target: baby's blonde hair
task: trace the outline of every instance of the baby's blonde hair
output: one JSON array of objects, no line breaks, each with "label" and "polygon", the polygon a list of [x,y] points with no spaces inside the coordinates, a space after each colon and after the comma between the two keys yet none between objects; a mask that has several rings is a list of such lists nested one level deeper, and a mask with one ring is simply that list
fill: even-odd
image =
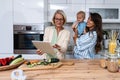
[{"label": "baby's blonde hair", "polygon": [[77,14],[77,15],[82,14],[82,15],[84,18],[85,20],[85,12],[83,11],[79,11]]}]

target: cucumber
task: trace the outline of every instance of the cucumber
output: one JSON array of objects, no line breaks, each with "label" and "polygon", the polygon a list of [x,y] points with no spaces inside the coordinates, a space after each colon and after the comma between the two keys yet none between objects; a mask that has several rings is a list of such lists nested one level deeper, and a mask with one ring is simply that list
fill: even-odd
[{"label": "cucumber", "polygon": [[24,60],[24,58],[18,58],[14,60],[8,65],[14,65]]},{"label": "cucumber", "polygon": [[61,61],[57,58],[52,58],[48,61],[51,63],[55,63]]},{"label": "cucumber", "polygon": [[51,62],[43,61],[41,62],[36,63],[39,65],[47,65]]},{"label": "cucumber", "polygon": [[22,57],[21,53],[20,55],[18,55],[11,60],[9,64],[13,61],[18,58],[22,58]]},{"label": "cucumber", "polygon": [[16,58],[21,58],[22,57],[21,53],[20,55],[16,56],[13,60],[18,59]]}]

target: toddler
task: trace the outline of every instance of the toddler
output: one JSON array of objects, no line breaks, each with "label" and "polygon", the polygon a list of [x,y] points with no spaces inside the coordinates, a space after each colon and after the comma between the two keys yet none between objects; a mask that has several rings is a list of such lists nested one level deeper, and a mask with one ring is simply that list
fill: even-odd
[{"label": "toddler", "polygon": [[83,11],[79,11],[76,16],[77,17],[77,21],[74,22],[72,26],[73,31],[75,32],[76,29],[78,33],[78,37],[83,33],[84,33],[85,28],[86,26],[86,22],[84,22],[85,16],[85,12]]}]

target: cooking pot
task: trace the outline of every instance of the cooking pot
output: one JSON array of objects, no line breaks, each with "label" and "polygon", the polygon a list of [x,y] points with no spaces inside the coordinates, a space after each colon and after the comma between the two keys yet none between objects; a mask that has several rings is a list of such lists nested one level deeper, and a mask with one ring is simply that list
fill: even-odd
[{"label": "cooking pot", "polygon": [[30,26],[26,26],[26,30],[31,30],[33,28]]}]

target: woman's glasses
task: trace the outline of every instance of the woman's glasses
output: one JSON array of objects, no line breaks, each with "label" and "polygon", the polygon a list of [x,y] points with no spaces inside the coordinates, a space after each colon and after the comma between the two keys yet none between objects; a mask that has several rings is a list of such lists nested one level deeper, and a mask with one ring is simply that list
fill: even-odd
[{"label": "woman's glasses", "polygon": [[56,21],[63,21],[65,19],[59,18],[55,18]]}]

